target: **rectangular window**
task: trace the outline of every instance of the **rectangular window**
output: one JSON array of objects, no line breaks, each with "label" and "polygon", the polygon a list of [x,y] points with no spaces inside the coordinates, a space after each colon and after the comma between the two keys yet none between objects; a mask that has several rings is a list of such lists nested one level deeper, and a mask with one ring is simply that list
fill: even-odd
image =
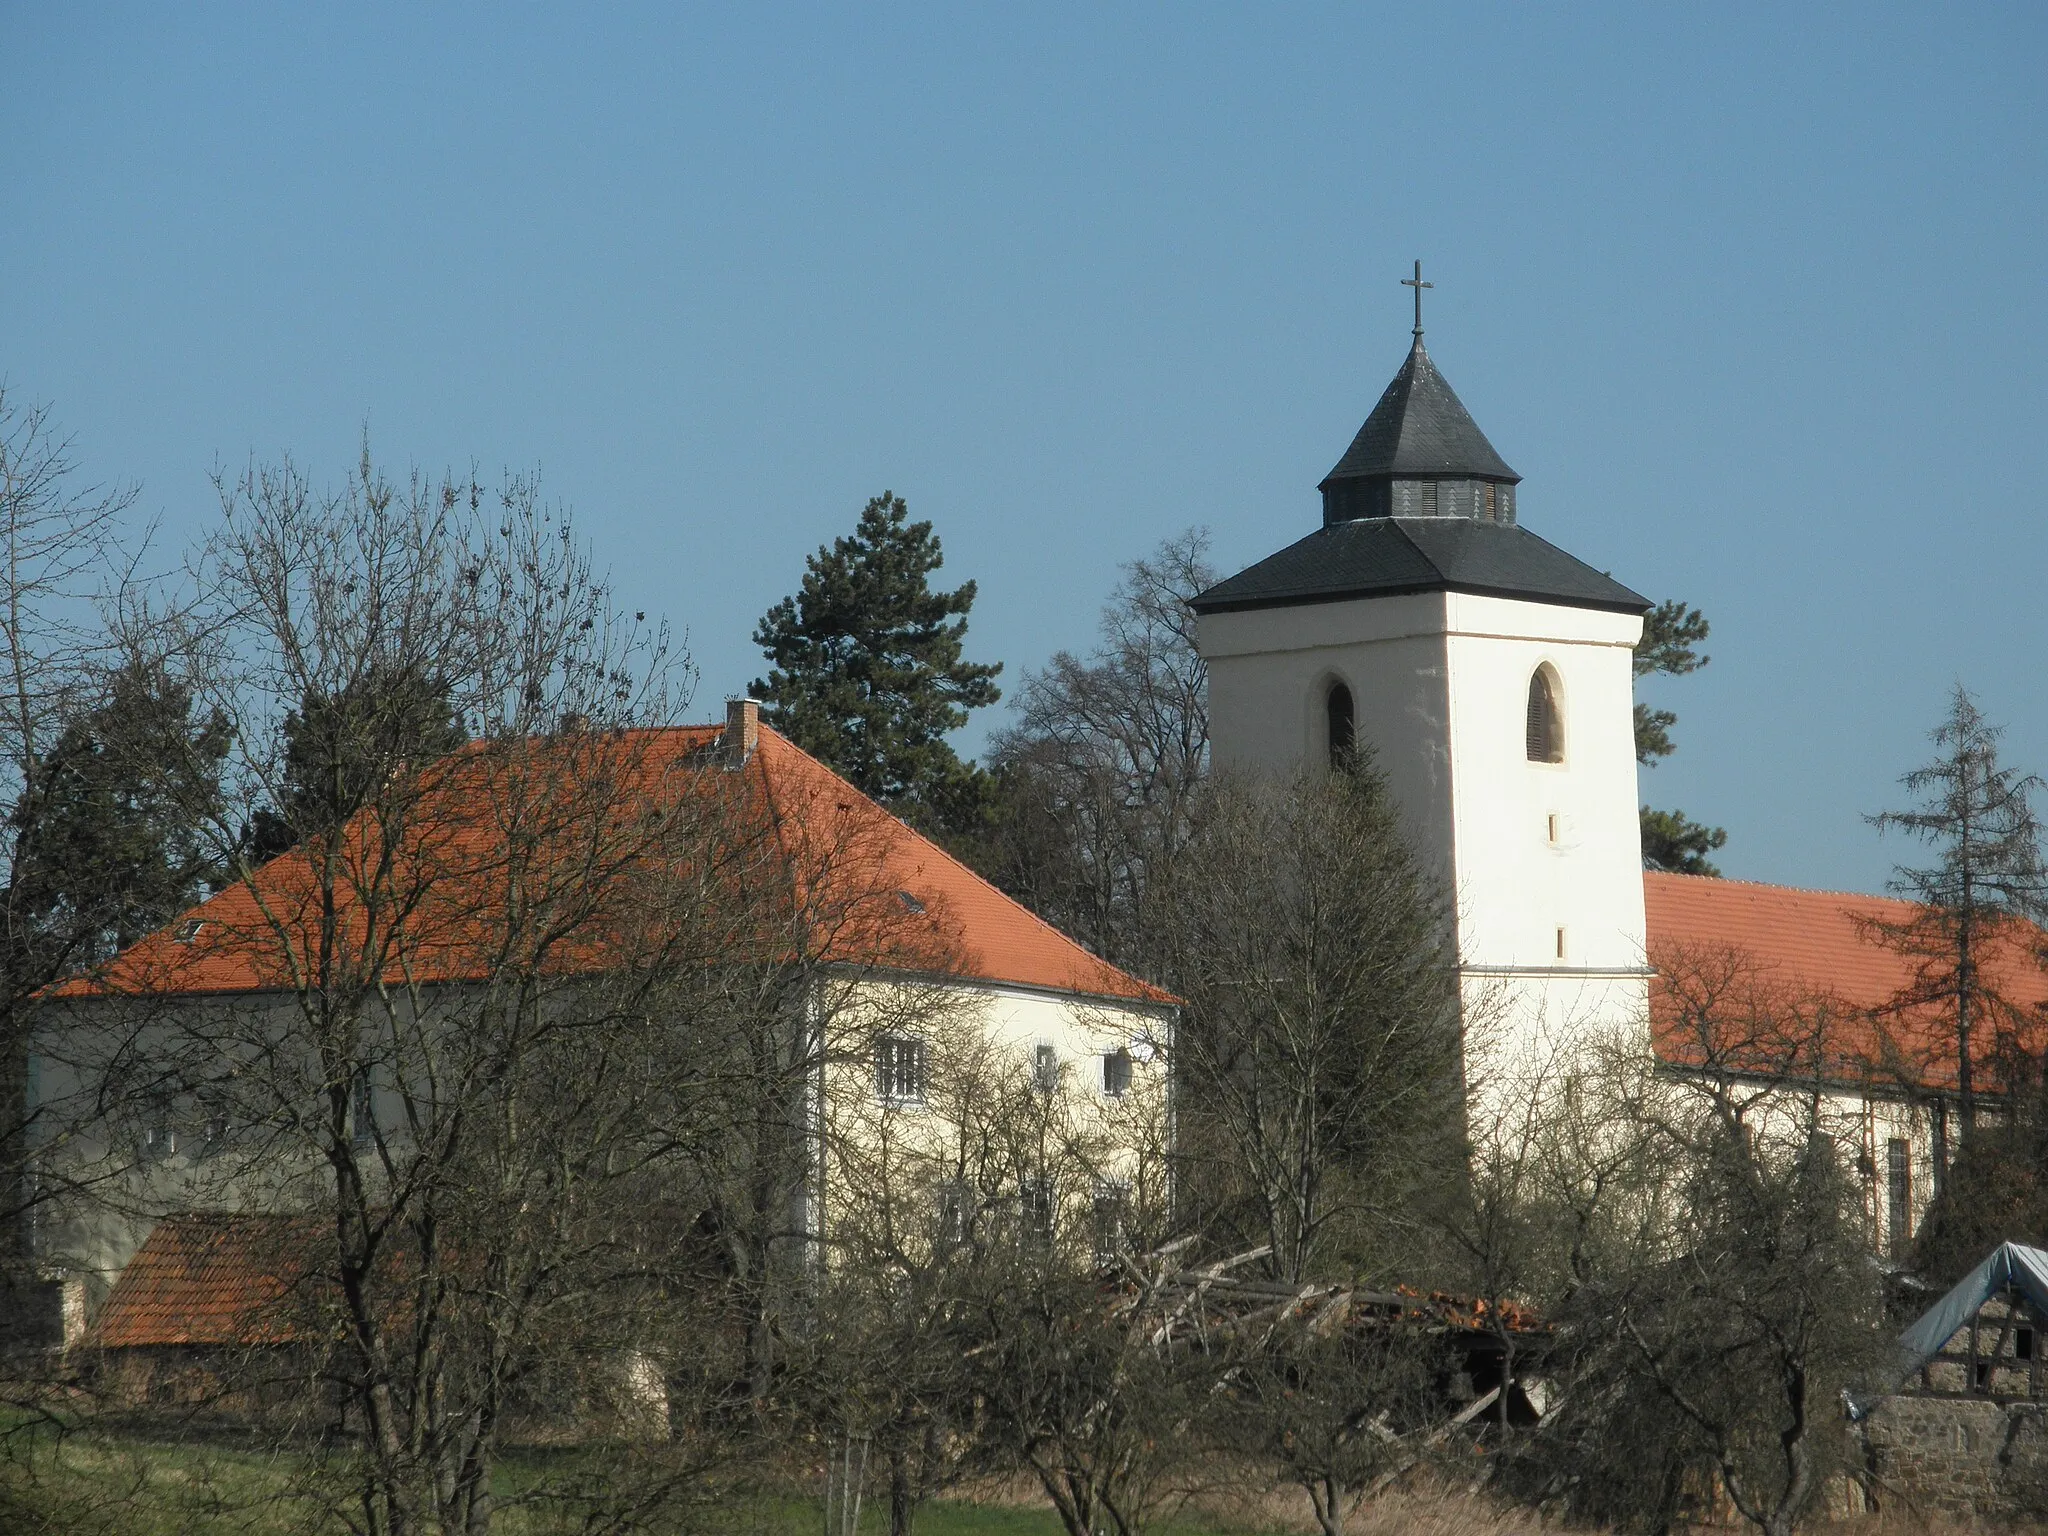
[{"label": "rectangular window", "polygon": [[218,1154],[226,1148],[229,1134],[229,1123],[225,1116],[211,1116],[202,1123],[198,1156],[210,1157]]},{"label": "rectangular window", "polygon": [[2034,1330],[2029,1327],[2016,1327],[2014,1334],[2014,1351],[2016,1359],[2032,1361],[2034,1355]]},{"label": "rectangular window", "polygon": [[1125,1186],[1118,1182],[1105,1180],[1097,1184],[1092,1201],[1093,1247],[1095,1262],[1099,1267],[1115,1264],[1123,1249],[1128,1195]]},{"label": "rectangular window", "polygon": [[1041,1246],[1050,1245],[1054,1227],[1054,1202],[1048,1181],[1039,1176],[1026,1176],[1020,1184],[1020,1235],[1027,1244]]},{"label": "rectangular window", "polygon": [[936,1233],[938,1243],[943,1247],[952,1247],[966,1241],[968,1226],[968,1192],[964,1186],[956,1182],[947,1182],[939,1187],[937,1194]]},{"label": "rectangular window", "polygon": [[1121,1048],[1102,1056],[1102,1091],[1108,1097],[1119,1098],[1128,1092],[1131,1085],[1133,1059],[1128,1049]]},{"label": "rectangular window", "polygon": [[1905,1139],[1893,1138],[1887,1141],[1887,1186],[1888,1244],[1893,1258],[1903,1260],[1911,1235],[1911,1144]]},{"label": "rectangular window", "polygon": [[876,1039],[874,1063],[877,1094],[884,1102],[902,1104],[922,1103],[927,1087],[927,1042],[914,1037],[898,1036],[881,1036]]},{"label": "rectangular window", "polygon": [[374,1090],[369,1066],[361,1066],[355,1069],[351,1081],[350,1110],[350,1131],[353,1142],[358,1146],[369,1144],[375,1139],[376,1131]]},{"label": "rectangular window", "polygon": [[1942,1190],[1948,1164],[1948,1146],[1946,1101],[1937,1098],[1930,1107],[1930,1131],[1931,1137],[1933,1193],[1938,1196]]},{"label": "rectangular window", "polygon": [[1036,1046],[1033,1053],[1032,1072],[1033,1086],[1040,1093],[1050,1094],[1058,1088],[1060,1076],[1060,1067],[1057,1049],[1053,1045],[1040,1043]]},{"label": "rectangular window", "polygon": [[1565,927],[1560,926],[1555,929],[1555,955],[1558,960],[1565,960],[1567,953],[1567,931]]},{"label": "rectangular window", "polygon": [[1557,813],[1549,813],[1547,817],[1547,841],[1555,846],[1559,840],[1559,818]]}]

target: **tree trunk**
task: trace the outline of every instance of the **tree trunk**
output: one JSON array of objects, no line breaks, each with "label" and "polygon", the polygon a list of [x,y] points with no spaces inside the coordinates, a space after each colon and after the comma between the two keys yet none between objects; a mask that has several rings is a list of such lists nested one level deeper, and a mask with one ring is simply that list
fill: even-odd
[{"label": "tree trunk", "polygon": [[898,1452],[891,1456],[889,1483],[890,1505],[889,1513],[891,1536],[911,1536],[916,1512],[916,1503],[910,1477],[902,1454]]},{"label": "tree trunk", "polygon": [[1319,1528],[1323,1536],[1344,1536],[1345,1515],[1344,1500],[1345,1490],[1336,1478],[1326,1475],[1308,1482],[1307,1488]]}]

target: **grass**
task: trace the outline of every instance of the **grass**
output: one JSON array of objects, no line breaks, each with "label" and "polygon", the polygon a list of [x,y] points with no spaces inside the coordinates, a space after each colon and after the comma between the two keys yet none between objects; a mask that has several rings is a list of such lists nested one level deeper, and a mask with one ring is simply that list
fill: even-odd
[{"label": "grass", "polygon": [[[343,1536],[341,1520],[288,1493],[293,1473],[303,1469],[293,1456],[223,1443],[167,1439],[139,1432],[58,1433],[20,1419],[0,1425],[0,1531],[16,1536]],[[1060,1525],[1049,1509],[1016,1503],[941,1500],[919,1511],[917,1536],[1061,1536]],[[740,1494],[701,1512],[690,1529],[742,1536],[820,1536],[823,1514],[815,1498]],[[1247,1536],[1266,1527],[1183,1518],[1156,1527],[1157,1536]],[[542,1536],[565,1528],[534,1512],[513,1507],[493,1521],[493,1530],[507,1536]],[[861,1511],[860,1536],[883,1536],[887,1529],[886,1504],[871,1498]],[[505,1470],[500,1486],[509,1494],[522,1478],[516,1463]]]},{"label": "grass", "polygon": [[[8,1536],[343,1536],[342,1522],[286,1494],[299,1459],[225,1443],[104,1429],[62,1436],[0,1413],[0,1532]],[[1390,1492],[1353,1512],[1348,1536],[1563,1536],[1532,1514],[1454,1492]],[[1049,1508],[1024,1500],[1021,1486],[1008,1501],[936,1501],[919,1512],[917,1536],[1063,1536]],[[755,1494],[735,1496],[699,1512],[689,1531],[731,1536],[822,1536],[822,1514],[816,1499]],[[1227,1515],[1195,1514],[1154,1527],[1152,1536],[1289,1536],[1313,1530],[1301,1495],[1291,1492],[1248,1493]],[[1960,1536],[1965,1526],[1894,1518],[1816,1525],[1813,1536]],[[567,1528],[532,1511],[513,1508],[492,1522],[498,1536],[554,1536]],[[886,1533],[886,1507],[872,1497],[863,1508],[860,1536]],[[537,1468],[513,1462],[504,1471],[501,1486],[508,1494]],[[1731,1536],[1728,1527],[1701,1536]]]}]

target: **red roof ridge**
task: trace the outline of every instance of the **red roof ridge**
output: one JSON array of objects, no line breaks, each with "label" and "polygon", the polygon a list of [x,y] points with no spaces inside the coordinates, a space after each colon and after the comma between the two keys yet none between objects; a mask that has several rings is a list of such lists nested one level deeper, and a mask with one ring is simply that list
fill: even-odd
[{"label": "red roof ridge", "polygon": [[1826,896],[1862,900],[1894,902],[1905,905],[1914,905],[1910,900],[1893,894],[1850,891],[1824,887],[1809,887],[1689,872],[1645,869],[1644,876],[1704,884],[1732,886],[1802,895]]}]

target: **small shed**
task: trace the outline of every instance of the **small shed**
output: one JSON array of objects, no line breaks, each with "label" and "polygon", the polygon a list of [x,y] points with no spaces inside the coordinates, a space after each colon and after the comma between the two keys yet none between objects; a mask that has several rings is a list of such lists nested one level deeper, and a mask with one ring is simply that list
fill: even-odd
[{"label": "small shed", "polygon": [[231,1399],[244,1409],[288,1386],[303,1390],[310,1371],[306,1294],[317,1233],[304,1218],[184,1213],[159,1222],[122,1272],[92,1322],[84,1342],[92,1354],[96,1382],[111,1401],[124,1406],[199,1406]]},{"label": "small shed", "polygon": [[2042,1357],[2048,1320],[2048,1250],[2005,1242],[1900,1335],[1893,1387],[1886,1395],[1852,1401],[1851,1412],[1862,1437],[1868,1470],[1878,1502],[1897,1501],[1920,1510],[1993,1520],[2033,1520],[2048,1515],[2048,1401],[2044,1401]]}]

